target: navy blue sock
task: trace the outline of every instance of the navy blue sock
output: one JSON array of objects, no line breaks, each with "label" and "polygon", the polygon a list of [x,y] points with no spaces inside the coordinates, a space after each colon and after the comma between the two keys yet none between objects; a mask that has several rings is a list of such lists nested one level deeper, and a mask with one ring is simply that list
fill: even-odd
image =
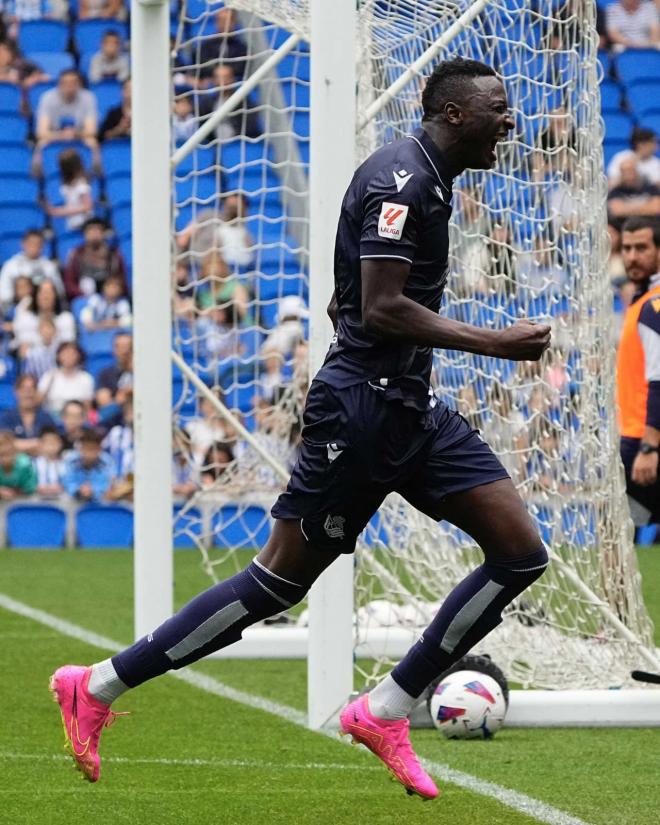
[{"label": "navy blue sock", "polygon": [[500,623],[502,610],[537,579],[541,576],[548,563],[547,551],[543,548],[534,553],[519,558],[488,561],[468,575],[447,597],[438,613],[420,639],[392,671],[392,679],[411,696],[418,698],[431,681],[451,666]]},{"label": "navy blue sock", "polygon": [[134,687],[171,669],[178,669],[239,640],[245,628],[259,621],[277,614],[302,600],[307,591],[307,587],[290,582],[269,571],[255,559],[243,572],[210,588],[196,597],[154,631],[112,658],[112,663],[120,679],[130,687]]}]

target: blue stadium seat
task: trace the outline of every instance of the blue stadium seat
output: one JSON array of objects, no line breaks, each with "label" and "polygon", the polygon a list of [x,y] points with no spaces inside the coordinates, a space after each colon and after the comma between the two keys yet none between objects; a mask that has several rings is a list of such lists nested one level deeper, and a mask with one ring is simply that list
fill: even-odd
[{"label": "blue stadium seat", "polygon": [[112,225],[118,238],[122,239],[130,236],[132,232],[132,214],[130,204],[112,209]]},{"label": "blue stadium seat", "polygon": [[37,205],[39,193],[39,188],[37,183],[34,179],[21,175],[13,175],[10,173],[5,173],[0,178],[0,205],[19,204]]},{"label": "blue stadium seat", "polygon": [[281,85],[286,107],[290,107],[296,109],[310,109],[310,88],[308,84],[289,80],[282,80]]},{"label": "blue stadium seat", "polygon": [[59,164],[58,160],[60,155],[64,150],[71,149],[75,149],[80,156],[84,166],[87,170],[91,168],[92,160],[91,150],[83,143],[79,141],[56,141],[44,147],[42,151],[42,165],[44,177],[48,178],[54,175],[59,175]]},{"label": "blue stadium seat", "polygon": [[[29,147],[21,143],[3,145],[0,154],[0,176],[9,173],[22,174],[26,176],[30,174],[32,155]],[[0,226],[0,233],[4,227]]]},{"label": "blue stadium seat", "polygon": [[619,112],[621,107],[621,90],[615,82],[610,80],[605,80],[600,84],[601,106],[602,112]]},{"label": "blue stadium seat", "polygon": [[177,166],[177,176],[182,177],[192,171],[207,172],[216,162],[217,152],[215,147],[198,147],[184,158]]},{"label": "blue stadium seat", "polygon": [[16,406],[16,396],[15,398],[13,383],[4,380],[0,382],[0,410],[9,409]]},{"label": "blue stadium seat", "polygon": [[221,144],[221,162],[224,169],[231,169],[266,158],[270,159],[273,154],[265,140],[235,139]]},{"label": "blue stadium seat", "polygon": [[630,49],[619,54],[616,59],[616,67],[619,78],[627,86],[636,81],[645,80],[656,80],[660,75],[660,53],[653,49]]},{"label": "blue stadium seat", "polygon": [[0,206],[0,234],[8,233],[23,232],[29,228],[43,228],[45,225],[45,214],[40,208],[33,206],[22,204],[24,205],[4,206]]},{"label": "blue stadium seat", "polygon": [[629,141],[633,126],[631,118],[627,115],[622,113],[617,114],[613,113],[608,114],[606,113],[604,117],[605,125],[605,140],[624,140]]},{"label": "blue stadium seat", "polygon": [[131,177],[130,173],[124,172],[125,173],[115,175],[106,181],[106,195],[109,203],[113,208],[124,205],[130,204],[132,200],[131,193]]},{"label": "blue stadium seat", "polygon": [[106,80],[101,82],[90,85],[90,90],[95,96],[97,101],[99,124],[103,121],[110,110],[111,109],[121,105],[121,85],[118,81],[112,80]]},{"label": "blue stadium seat", "polygon": [[106,142],[102,145],[101,152],[104,173],[107,179],[115,174],[119,174],[130,173],[131,167],[131,147],[130,140],[123,138],[118,138]]},{"label": "blue stadium seat", "polygon": [[176,180],[176,201],[178,205],[193,200],[197,205],[198,210],[203,209],[205,204],[211,205],[215,201],[218,190],[218,186],[215,174],[214,173],[203,175],[189,175],[185,180]]},{"label": "blue stadium seat", "polygon": [[72,300],[70,305],[70,309],[75,319],[77,324],[81,323],[80,322],[82,310],[83,310],[89,301],[89,296],[78,296]]},{"label": "blue stadium seat", "polygon": [[198,546],[194,537],[201,537],[202,527],[200,510],[193,508],[187,508],[186,505],[180,504],[174,506],[174,548],[193,548]]},{"label": "blue stadium seat", "polygon": [[296,111],[293,118],[293,131],[298,137],[305,138],[310,137],[310,114],[306,111]]},{"label": "blue stadium seat", "polygon": [[636,83],[627,89],[627,99],[635,115],[640,119],[645,115],[651,113],[660,113],[660,75],[657,81],[647,81]]},{"label": "blue stadium seat", "polygon": [[123,40],[127,39],[128,34],[127,25],[116,20],[98,19],[80,20],[74,25],[73,32],[75,47],[79,54],[97,52],[100,48],[101,42],[105,32],[111,30],[117,32]]},{"label": "blue stadium seat", "polygon": [[604,161],[606,166],[616,153],[625,149],[630,149],[630,140],[616,139],[614,140],[605,140],[603,144]]},{"label": "blue stadium seat", "polygon": [[108,505],[90,504],[81,508],[76,515],[77,545],[82,548],[121,548],[133,546],[133,511],[127,507],[119,504]]},{"label": "blue stadium seat", "polygon": [[278,72],[281,78],[287,79],[294,78],[309,82],[310,78],[310,59],[308,55],[303,55],[289,54],[280,61],[277,67]]},{"label": "blue stadium seat", "polygon": [[75,231],[77,232],[68,232],[58,235],[56,241],[57,257],[62,264],[66,261],[71,250],[83,243],[83,237],[81,232]]},{"label": "blue stadium seat", "polygon": [[58,77],[61,72],[67,70],[75,68],[75,62],[72,54],[65,51],[32,51],[27,54],[27,59],[38,66],[43,72],[51,77]]},{"label": "blue stadium seat", "polygon": [[264,508],[254,505],[243,507],[233,504],[228,504],[221,507],[213,520],[213,541],[215,546],[242,549],[262,547],[269,538],[271,527],[268,513]]},{"label": "blue stadium seat", "polygon": [[3,111],[0,115],[0,144],[11,143],[19,143],[23,142],[27,139],[28,127],[27,121],[25,117],[19,113],[11,114]]},{"label": "blue stadium seat", "polygon": [[97,355],[112,355],[113,344],[117,331],[113,329],[103,330],[99,330],[92,332],[81,329],[79,334],[80,344],[88,358]]},{"label": "blue stadium seat", "polygon": [[66,52],[69,36],[69,28],[67,23],[54,20],[41,19],[22,21],[19,28],[18,42],[21,52],[28,54],[32,52]]},{"label": "blue stadium seat", "polygon": [[642,121],[641,125],[645,127],[653,130],[656,134],[660,136],[660,113],[655,114],[649,114],[645,115]]},{"label": "blue stadium seat", "polygon": [[19,505],[9,507],[6,517],[7,544],[12,547],[41,548],[61,548],[65,545],[67,516],[65,512],[57,506],[45,504],[37,505]]},{"label": "blue stadium seat", "polygon": [[20,112],[22,97],[22,93],[20,87],[12,83],[4,82],[0,82],[0,112],[14,114]]},{"label": "blue stadium seat", "polygon": [[51,89],[55,88],[55,81],[44,81],[33,85],[27,92],[27,98],[30,110],[36,116],[40,99],[43,94]]},{"label": "blue stadium seat", "polygon": [[[106,353],[98,353],[96,354],[88,354],[85,363],[85,369],[97,380],[99,375],[102,370],[114,364],[114,358],[112,354]],[[99,333],[88,332],[87,335],[92,336]]]},{"label": "blue stadium seat", "polygon": [[15,232],[0,236],[0,265],[8,259],[21,250],[22,232]]}]

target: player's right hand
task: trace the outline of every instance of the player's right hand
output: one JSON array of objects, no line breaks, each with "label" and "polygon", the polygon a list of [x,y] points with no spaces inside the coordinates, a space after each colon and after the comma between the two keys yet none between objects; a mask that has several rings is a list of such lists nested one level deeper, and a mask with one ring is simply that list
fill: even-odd
[{"label": "player's right hand", "polygon": [[509,327],[496,333],[492,356],[512,360],[528,360],[533,361],[538,360],[550,345],[551,339],[551,326],[544,324],[539,324],[526,320],[521,320]]}]

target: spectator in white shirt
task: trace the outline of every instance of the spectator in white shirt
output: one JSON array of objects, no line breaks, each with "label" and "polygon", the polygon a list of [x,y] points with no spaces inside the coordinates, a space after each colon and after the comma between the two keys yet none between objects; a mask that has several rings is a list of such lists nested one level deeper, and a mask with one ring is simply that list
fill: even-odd
[{"label": "spectator in white shirt", "polygon": [[262,347],[262,354],[267,355],[273,353],[278,353],[284,357],[290,356],[299,342],[305,338],[302,320],[309,316],[309,312],[302,298],[296,295],[290,295],[280,299],[278,309],[277,326],[271,330]]},{"label": "spectator in white shirt", "polygon": [[79,20],[94,19],[106,19],[125,20],[127,16],[127,11],[125,6],[123,0],[80,0],[78,14]]},{"label": "spectator in white shirt", "polygon": [[58,159],[62,182],[60,186],[60,193],[63,201],[62,205],[47,204],[46,211],[52,217],[66,217],[66,225],[67,231],[75,231],[81,229],[84,223],[93,216],[94,207],[91,187],[79,153],[74,149],[66,149],[60,154]]},{"label": "spectator in white shirt", "polygon": [[613,45],[620,50],[627,48],[645,48],[654,47],[660,43],[660,16],[658,10],[653,3],[648,0],[621,0],[608,6],[606,12],[606,21],[607,33]]},{"label": "spectator in white shirt", "polygon": [[31,346],[40,343],[39,329],[39,322],[42,317],[52,318],[56,328],[58,343],[72,341],[76,339],[76,329],[75,320],[71,312],[62,309],[61,300],[52,282],[44,280],[37,289],[35,297],[29,296],[21,300],[16,309],[13,324],[13,348],[17,350],[20,357],[24,357]]},{"label": "spectator in white shirt", "polygon": [[64,289],[62,280],[56,264],[43,254],[44,246],[43,234],[39,230],[29,229],[24,233],[21,243],[22,251],[9,258],[2,267],[0,274],[0,302],[5,305],[10,305],[14,299],[14,285],[17,278],[24,277],[28,278],[36,288],[44,280],[51,281],[60,295],[64,296]]},{"label": "spectator in white shirt", "polygon": [[130,328],[132,321],[131,305],[124,291],[124,280],[118,275],[111,274],[104,280],[101,290],[101,294],[97,293],[91,295],[81,314],[81,320],[87,331],[93,331],[124,328]]},{"label": "spectator in white shirt", "polygon": [[91,59],[88,75],[90,83],[96,83],[105,80],[116,80],[122,82],[129,78],[130,72],[129,56],[122,49],[122,43],[120,35],[116,31],[108,30],[103,36],[101,43],[101,48]]},{"label": "spectator in white shirt", "polygon": [[212,208],[201,210],[196,217],[177,237],[177,243],[181,249],[188,249],[194,255],[201,259],[210,251],[221,251],[224,259],[229,266],[250,267],[254,258],[254,241],[245,225],[245,219],[248,213],[248,203],[244,194],[234,193],[223,198],[221,214]]},{"label": "spectator in white shirt", "polygon": [[658,149],[658,137],[652,129],[641,127],[635,127],[632,132],[631,139],[631,149],[623,150],[613,156],[608,166],[607,170],[609,189],[621,185],[621,162],[632,158],[637,160],[637,170],[648,183],[660,186],[660,158],[656,157]]},{"label": "spectator in white shirt", "polygon": [[39,382],[38,389],[42,396],[44,406],[51,414],[59,415],[67,402],[73,400],[80,401],[87,409],[91,403],[94,393],[94,378],[81,367],[84,359],[83,353],[76,342],[66,342],[59,346],[57,356],[57,368],[44,374]]},{"label": "spectator in white shirt", "polygon": [[[223,442],[232,440],[235,436],[234,430],[219,414],[212,403],[204,397],[200,403],[201,417],[193,419],[186,424],[185,432],[190,441],[190,451],[197,466],[201,466],[208,449],[216,442]],[[223,401],[221,391],[217,388],[215,392],[220,401]]]},{"label": "spectator in white shirt", "polygon": [[173,103],[173,112],[172,127],[176,144],[185,142],[196,131],[197,125],[197,121],[193,113],[193,105],[191,97],[187,94],[185,94],[176,98]]}]

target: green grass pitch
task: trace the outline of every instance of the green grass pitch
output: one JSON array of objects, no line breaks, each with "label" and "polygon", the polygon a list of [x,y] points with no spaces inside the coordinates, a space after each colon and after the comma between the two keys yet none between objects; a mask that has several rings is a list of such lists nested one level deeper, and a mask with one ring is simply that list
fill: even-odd
[{"label": "green grass pitch", "polygon": [[[0,608],[0,824],[49,825],[80,823],[147,825],[264,825],[402,823],[447,823],[451,825],[520,825],[544,821],[536,808],[529,816],[454,784],[444,783],[441,799],[431,803],[408,797],[371,755],[267,714],[210,694],[166,676],[120,699],[116,709],[132,711],[103,734],[103,777],[96,786],[80,781],[63,751],[60,719],[47,691],[48,676],[57,665],[67,661],[86,663],[108,654]],[[446,742],[429,730],[413,732],[413,741],[421,756],[567,812],[566,825],[580,821],[593,825],[656,825],[660,808],[659,764],[660,730],[517,730],[504,728],[492,742]],[[0,593],[122,642],[131,639],[131,554],[107,551],[4,551],[0,551]],[[305,665],[300,661],[259,662],[202,662],[195,669],[233,687],[303,710],[306,698]],[[176,598],[179,605],[208,583],[195,552],[176,553]],[[660,628],[660,547],[639,550],[647,602]]]}]

